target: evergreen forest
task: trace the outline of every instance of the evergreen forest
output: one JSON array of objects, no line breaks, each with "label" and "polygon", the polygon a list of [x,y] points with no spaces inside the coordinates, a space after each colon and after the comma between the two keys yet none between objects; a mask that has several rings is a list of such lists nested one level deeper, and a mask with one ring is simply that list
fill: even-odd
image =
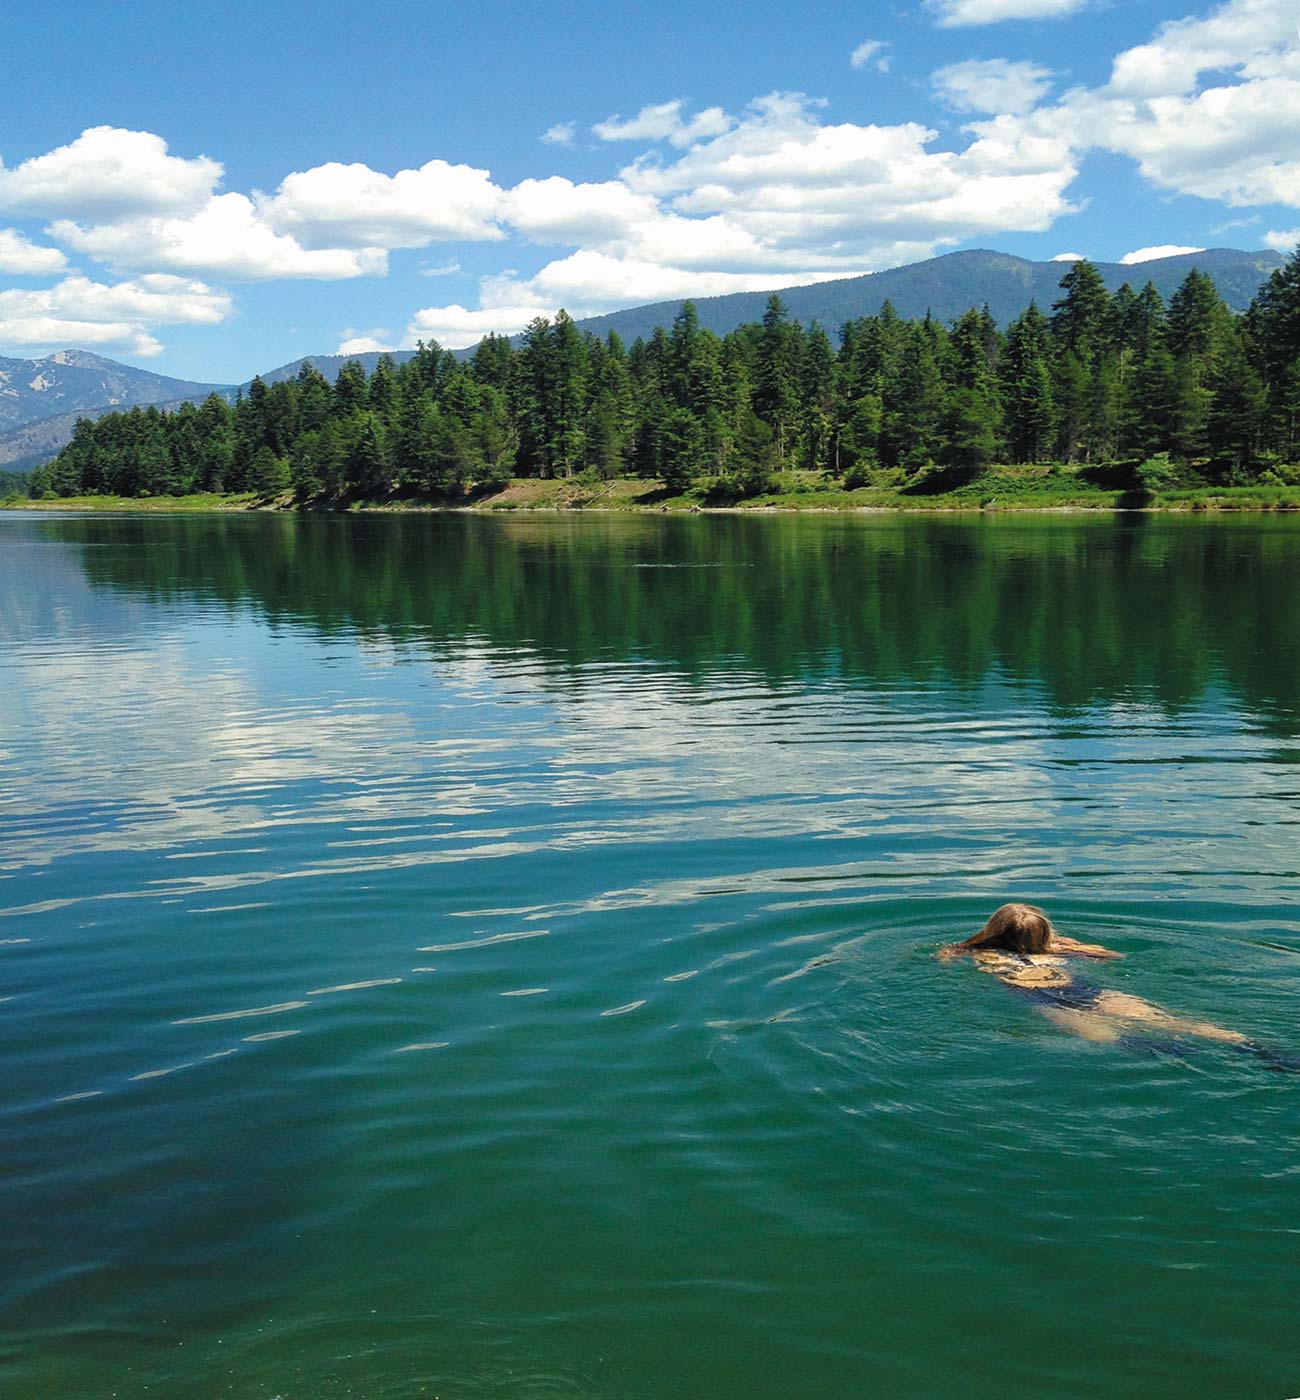
[{"label": "evergreen forest", "polygon": [[584,334],[566,313],[532,322],[517,342],[491,335],[466,359],[428,343],[399,365],[384,357],[371,375],[350,361],[333,384],[308,364],[292,379],[268,385],[258,378],[232,403],[217,395],[166,413],[150,407],[78,422],[73,439],[54,461],[30,474],[32,496],[147,496],[240,491],[307,502],[383,499],[398,494],[451,498],[517,477],[607,479],[631,475],[662,482],[667,490],[736,499],[769,490],[780,472],[807,471],[841,483],[939,491],[976,479],[993,463],[1070,463],[1101,474],[1127,471],[1135,483],[1172,474],[1224,486],[1293,480],[1300,455],[1300,254],[1269,278],[1243,316],[1233,316],[1208,276],[1193,270],[1166,304],[1153,285],[1109,293],[1091,262],[1073,262],[1048,313],[1033,305],[1002,330],[986,309],[968,311],[948,327],[933,320],[903,321],[887,303],[879,314],[845,323],[835,345],[823,328],[794,323],[773,295],[762,319],[720,337],[700,327],[693,304],[685,303],[672,325],[630,345]]}]

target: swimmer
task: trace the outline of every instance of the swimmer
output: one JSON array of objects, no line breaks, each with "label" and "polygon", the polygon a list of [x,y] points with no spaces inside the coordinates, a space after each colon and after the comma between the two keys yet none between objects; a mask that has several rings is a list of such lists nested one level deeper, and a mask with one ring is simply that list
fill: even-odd
[{"label": "swimmer", "polygon": [[1111,960],[1124,956],[1101,945],[1084,943],[1058,934],[1041,908],[1013,902],[998,909],[979,932],[963,942],[942,948],[937,955],[943,962],[970,955],[978,968],[1026,996],[1042,1014],[1062,1029],[1093,1042],[1116,1042],[1135,1029],[1156,1028],[1170,1035],[1195,1037],[1233,1045],[1266,1061],[1273,1068],[1294,1070],[1297,1066],[1252,1043],[1240,1033],[1206,1021],[1178,1016],[1130,993],[1098,988],[1074,978],[1066,968],[1066,959]]}]

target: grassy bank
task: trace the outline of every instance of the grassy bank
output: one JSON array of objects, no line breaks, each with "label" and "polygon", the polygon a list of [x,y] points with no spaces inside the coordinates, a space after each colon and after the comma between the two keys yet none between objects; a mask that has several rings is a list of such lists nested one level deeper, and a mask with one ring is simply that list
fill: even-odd
[{"label": "grassy bank", "polygon": [[1041,511],[1045,510],[1300,511],[1300,486],[1273,483],[1244,486],[1170,486],[1155,490],[1123,490],[1099,485],[1071,466],[992,467],[974,480],[945,490],[942,478],[903,486],[863,486],[853,489],[814,473],[788,472],[776,478],[770,491],[737,500],[700,485],[678,493],[657,482],[635,477],[596,482],[582,478],[552,480],[520,479],[450,497],[426,497],[396,493],[381,499],[347,499],[299,507],[290,496],[264,498],[248,492],[148,498],[92,496],[37,500],[10,497],[0,504],[11,509],[155,513],[267,510],[404,511],[459,509],[482,511],[570,511],[574,510],[682,512],[718,509],[753,511],[832,511],[877,510],[936,511],[977,510]]}]

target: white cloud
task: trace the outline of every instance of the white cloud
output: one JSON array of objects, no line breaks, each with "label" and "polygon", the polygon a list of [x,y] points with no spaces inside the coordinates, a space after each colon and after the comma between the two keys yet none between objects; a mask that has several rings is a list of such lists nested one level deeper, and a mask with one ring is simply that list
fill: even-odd
[{"label": "white cloud", "polygon": [[621,173],[630,188],[670,200],[675,213],[723,215],[773,253],[830,266],[852,260],[864,271],[885,264],[881,261],[898,243],[934,245],[1013,228],[1041,230],[1072,207],[1063,195],[1075,172],[1067,143],[1030,134],[981,137],[962,151],[931,151],[938,133],[915,122],[892,126],[824,125],[814,116],[814,104],[800,94],[772,94],[753,103],[749,114],[729,133],[693,148],[670,165],[642,158]]},{"label": "white cloud", "polygon": [[184,213],[201,207],[211,194],[223,172],[221,164],[202,155],[189,160],[169,155],[166,141],[152,133],[102,126],[87,129],[73,142],[7,170],[0,164],[0,208],[37,216],[79,218]]},{"label": "white cloud", "polygon": [[936,16],[940,27],[980,26],[1010,20],[1024,20],[1060,18],[1084,8],[1090,0],[928,0],[927,6]]},{"label": "white cloud", "polygon": [[421,263],[419,269],[420,275],[426,277],[437,277],[453,275],[461,271],[461,263],[457,260],[453,259],[438,263]]},{"label": "white cloud", "polygon": [[80,274],[68,277],[49,288],[37,290],[9,290],[0,292],[0,307],[7,316],[24,313],[49,314],[85,321],[106,323],[125,320],[146,322],[153,325],[189,323],[210,324],[222,322],[232,309],[229,295],[199,282],[162,274],[150,274],[130,281],[113,284],[98,283]]},{"label": "white cloud", "polygon": [[1073,252],[1064,252],[1055,255],[1049,260],[1053,262],[1074,262],[1084,260],[1086,255]]},{"label": "white cloud", "polygon": [[1293,0],[1230,0],[1208,15],[1164,23],[1150,42],[1121,53],[1114,61],[1110,86],[1113,92],[1136,96],[1157,96],[1191,91],[1201,73],[1242,67],[1244,78],[1274,77],[1286,70],[1288,49],[1294,54],[1297,31],[1297,15]]},{"label": "white cloud", "polygon": [[371,331],[358,333],[351,331],[346,332],[335,353],[339,355],[356,355],[373,352],[382,352],[394,348],[387,332],[380,327]]},{"label": "white cloud", "polygon": [[[622,170],[617,181],[577,183],[557,177],[524,181],[504,194],[501,220],[531,242],[577,245],[530,276],[507,273],[481,279],[479,312],[457,305],[424,309],[408,331],[408,341],[426,333],[452,345],[469,344],[488,330],[518,331],[531,316],[563,306],[578,316],[641,302],[776,288],[879,269],[924,257],[963,238],[1015,229],[1044,229],[1071,207],[1063,193],[1075,173],[1068,143],[1056,137],[1017,132],[978,134],[963,151],[934,150],[937,133],[916,123],[891,126],[827,125],[821,120],[817,102],[798,94],[770,94],[714,138],[697,141],[669,161],[644,155]],[[652,135],[672,131],[680,104],[664,104],[637,119]]]},{"label": "white cloud", "polygon": [[796,275],[784,270],[750,273],[681,268],[584,249],[552,262],[524,282],[508,275],[483,279],[480,296],[486,307],[502,308],[524,305],[563,306],[574,316],[591,315],[629,304],[769,289],[822,279],[821,270]]},{"label": "white cloud", "polygon": [[227,318],[231,308],[230,297],[201,283],[157,273],[119,284],[101,284],[83,276],[68,277],[48,289],[0,291],[0,346],[51,349],[89,345],[119,349],[136,356],[157,355],[162,348],[148,328],[168,324],[214,324]]},{"label": "white cloud", "polygon": [[1119,261],[1124,265],[1135,265],[1167,257],[1204,252],[1204,248],[1200,247],[1173,245],[1157,245],[1136,250],[1125,254]]},{"label": "white cloud", "polygon": [[1289,230],[1278,230],[1270,231],[1264,234],[1262,241],[1265,246],[1288,255],[1295,251],[1300,245],[1300,227]]},{"label": "white cloud", "polygon": [[15,275],[37,275],[61,272],[68,265],[63,253],[57,249],[35,245],[18,229],[0,229],[0,273]]},{"label": "white cloud", "polygon": [[625,120],[616,115],[592,127],[593,132],[603,141],[641,140],[650,141],[668,140],[673,146],[686,147],[695,142],[722,134],[733,124],[733,119],[719,107],[706,108],[688,121],[682,118],[683,99],[677,99],[664,103],[644,106],[634,117]]},{"label": "white cloud", "polygon": [[654,219],[659,209],[652,196],[636,194],[620,181],[576,184],[565,178],[553,176],[545,179],[526,179],[505,194],[502,203],[502,217],[519,232],[535,242],[571,244],[625,237],[635,225]]},{"label": "white cloud", "polygon": [[539,138],[544,144],[566,146],[572,144],[576,134],[576,122],[569,121],[553,124]]},{"label": "white cloud", "polygon": [[1136,158],[1142,174],[1158,186],[1237,206],[1266,203],[1300,206],[1300,157],[1293,135],[1300,127],[1300,82],[1260,81],[1208,89],[1194,98],[1169,97],[1147,100],[1133,119],[1122,112],[1109,145]]},{"label": "white cloud", "polygon": [[224,321],[232,310],[232,299],[228,293],[196,280],[160,273],[150,273],[127,282],[104,287],[88,278],[77,276],[66,279],[61,285],[65,296],[95,297],[104,308],[114,314],[135,316],[154,324],[215,324]]},{"label": "white cloud", "polygon": [[0,305],[0,345],[9,350],[22,350],[30,355],[90,346],[111,350],[138,358],[147,358],[160,354],[165,348],[153,335],[130,323],[79,322],[59,317],[25,314],[10,318]]},{"label": "white cloud", "polygon": [[433,241],[498,239],[502,236],[494,221],[501,195],[486,170],[434,159],[417,169],[402,170],[390,177],[361,164],[329,163],[287,176],[273,197],[259,200],[259,216],[275,231],[294,236],[307,249],[353,249],[421,247]]},{"label": "white cloud", "polygon": [[278,234],[259,219],[253,202],[245,195],[233,193],[213,197],[201,212],[188,219],[137,219],[116,223],[83,225],[70,220],[56,221],[47,231],[59,242],[119,270],[158,269],[239,281],[258,281],[285,278],[332,280],[383,274],[388,266],[384,249],[306,249],[292,236]]},{"label": "white cloud", "polygon": [[988,60],[970,59],[940,68],[931,75],[931,82],[938,99],[958,111],[995,114],[1025,112],[1038,104],[1051,87],[1052,71],[1038,64],[1026,61],[1011,61],[1001,58]]},{"label": "white cloud", "polygon": [[1038,108],[1021,118],[1006,114],[972,128],[986,139],[1061,141],[1080,154],[1089,149],[1106,150],[1134,158],[1143,176],[1158,188],[1237,206],[1276,203],[1300,208],[1300,155],[1293,135],[1300,126],[1300,49],[1294,0],[1231,0],[1207,16],[1164,25],[1150,42],[1116,56],[1109,84],[1095,89],[1074,88],[1055,106]]},{"label": "white cloud", "polygon": [[874,40],[867,40],[857,46],[850,55],[850,66],[856,70],[869,66],[879,73],[888,73],[891,61],[885,52],[890,46],[886,41]]},{"label": "white cloud", "polygon": [[471,310],[457,304],[446,306],[425,308],[416,312],[407,328],[404,344],[412,346],[421,340],[436,341],[445,348],[456,349],[472,346],[489,333],[513,334],[521,330],[534,318],[552,315],[556,308],[550,305],[493,306],[478,310]]}]

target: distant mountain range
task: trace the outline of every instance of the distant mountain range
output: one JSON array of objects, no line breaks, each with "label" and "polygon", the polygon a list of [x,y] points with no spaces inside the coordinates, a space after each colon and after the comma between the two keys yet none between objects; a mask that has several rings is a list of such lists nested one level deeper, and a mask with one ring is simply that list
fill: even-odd
[{"label": "distant mountain range", "polygon": [[[834,337],[846,320],[877,314],[887,299],[902,319],[920,319],[928,313],[947,324],[969,309],[987,305],[1000,326],[1015,318],[1034,300],[1045,313],[1060,296],[1059,283],[1070,267],[1061,261],[1035,262],[995,251],[973,250],[958,252],[882,272],[786,289],[779,293],[791,317],[808,326],[817,321]],[[1098,263],[1096,268],[1112,292],[1127,282],[1140,290],[1149,280],[1167,300],[1194,267],[1210,276],[1233,312],[1244,311],[1267,276],[1286,261],[1279,253],[1214,249],[1136,264]],[[648,337],[658,325],[669,325],[683,303],[678,301],[652,304],[587,319],[581,328],[601,336],[614,329],[629,345],[637,336]],[[770,291],[694,299],[701,326],[720,334],[762,317]]]},{"label": "distant mountain range", "polygon": [[[888,299],[903,319],[932,315],[946,324],[972,307],[987,305],[1000,325],[1010,321],[1035,300],[1045,312],[1059,296],[1059,284],[1069,267],[1061,262],[1036,262],[992,251],[970,249],[883,272],[779,290],[791,317],[807,325],[818,322],[834,335],[846,320],[877,313]],[[70,437],[77,418],[145,404],[167,407],[204,398],[211,392],[234,393],[234,386],[193,383],[125,366],[86,351],[67,350],[38,360],[0,359],[0,467],[23,468],[50,459]],[[1232,311],[1243,312],[1266,277],[1286,260],[1275,252],[1214,249],[1136,264],[1098,263],[1097,268],[1112,291],[1127,282],[1139,289],[1150,281],[1166,300],[1194,267],[1210,276]],[[670,300],[585,319],[580,327],[601,337],[613,329],[628,343],[672,322],[684,302]],[[721,335],[762,316],[770,291],[694,299],[701,325]],[[306,358],[331,380],[350,358],[372,371],[381,354],[370,352],[355,356],[321,355]],[[268,384],[295,377],[306,361],[302,358],[261,374]],[[412,353],[396,351],[392,357],[399,363]]]},{"label": "distant mountain range", "polygon": [[138,405],[162,405],[203,398],[213,391],[226,392],[230,386],[194,383],[123,365],[87,351],[67,350],[37,359],[0,358],[0,466],[19,469],[51,458],[70,437],[78,417],[92,417]]},{"label": "distant mountain range", "polygon": [[[791,317],[808,326],[817,321],[834,336],[846,320],[878,313],[888,299],[903,319],[921,319],[928,313],[948,324],[972,307],[987,305],[999,324],[1005,325],[1035,300],[1045,312],[1060,295],[1059,284],[1069,267],[1065,262],[1036,262],[993,251],[972,249],[877,273],[778,290]],[[1097,269],[1112,292],[1128,281],[1138,290],[1150,280],[1167,300],[1194,267],[1212,277],[1225,301],[1234,312],[1244,311],[1267,276],[1286,261],[1278,252],[1216,249],[1158,259],[1140,264],[1098,263]],[[656,302],[579,321],[580,328],[602,337],[615,330],[629,346],[637,337],[648,338],[657,326],[669,327],[685,301]],[[741,325],[762,319],[770,291],[693,299],[701,326],[722,336]],[[370,373],[381,353],[353,356],[306,357],[331,380],[348,358],[357,358]],[[295,377],[306,360],[302,358],[261,375],[269,383]],[[412,352],[393,351],[392,358],[399,363]]]}]

